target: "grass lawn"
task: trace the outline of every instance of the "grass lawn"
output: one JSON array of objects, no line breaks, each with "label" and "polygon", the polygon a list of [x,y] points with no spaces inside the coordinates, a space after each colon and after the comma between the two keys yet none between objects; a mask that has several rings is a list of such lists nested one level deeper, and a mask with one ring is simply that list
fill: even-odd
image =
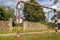
[{"label": "grass lawn", "polygon": [[[6,32],[0,32],[0,34],[11,34],[17,32],[17,27],[11,27],[13,28],[12,31]],[[23,32],[23,30],[21,26],[20,28],[20,32]]]},{"label": "grass lawn", "polygon": [[[11,34],[17,32],[17,27],[13,27],[12,33],[11,31],[9,32],[0,32],[0,34]],[[29,30],[23,31],[23,29],[24,28],[20,27],[20,32],[42,32],[42,30]]]},{"label": "grass lawn", "polygon": [[[29,30],[23,31],[23,29],[24,28],[20,27],[20,32],[40,32],[49,31],[47,30]],[[12,32],[11,31],[9,32],[0,32],[0,34],[10,34],[18,32],[17,31],[17,27],[13,27]]]},{"label": "grass lawn", "polygon": [[41,34],[30,34],[20,35],[20,37],[19,38],[14,36],[8,36],[6,37],[0,36],[0,40],[60,40],[60,33],[54,34],[56,33],[45,33]]},{"label": "grass lawn", "polygon": [[[20,27],[20,32],[43,32],[48,30],[29,30],[23,31],[23,29],[24,28]],[[17,27],[13,27],[13,32],[16,32],[17,31]]]}]

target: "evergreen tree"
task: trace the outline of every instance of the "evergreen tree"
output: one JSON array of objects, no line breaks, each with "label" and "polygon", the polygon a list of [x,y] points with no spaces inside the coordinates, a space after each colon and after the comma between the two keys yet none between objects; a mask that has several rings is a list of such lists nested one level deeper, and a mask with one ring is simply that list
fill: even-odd
[{"label": "evergreen tree", "polygon": [[[27,21],[40,22],[45,21],[45,16],[43,12],[43,9],[40,7],[38,7],[34,5],[26,4],[25,2],[24,7],[24,16],[26,21]],[[30,0],[30,3],[34,3],[40,5],[34,0]]]},{"label": "evergreen tree", "polygon": [[6,12],[4,7],[0,6],[0,20],[8,20],[8,14]]},{"label": "evergreen tree", "polygon": [[15,10],[8,6],[0,6],[0,20],[9,20],[9,18],[15,18],[14,11]]}]

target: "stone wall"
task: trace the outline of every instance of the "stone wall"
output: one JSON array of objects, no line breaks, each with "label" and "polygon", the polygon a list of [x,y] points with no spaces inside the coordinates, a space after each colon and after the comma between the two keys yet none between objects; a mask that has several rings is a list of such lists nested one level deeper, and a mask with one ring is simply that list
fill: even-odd
[{"label": "stone wall", "polygon": [[0,21],[0,33],[1,31],[4,32],[11,31],[12,29],[12,22],[10,21]]},{"label": "stone wall", "polygon": [[24,23],[23,21],[23,28],[24,32],[26,30],[47,30],[47,26],[38,22],[29,22],[25,21]]}]

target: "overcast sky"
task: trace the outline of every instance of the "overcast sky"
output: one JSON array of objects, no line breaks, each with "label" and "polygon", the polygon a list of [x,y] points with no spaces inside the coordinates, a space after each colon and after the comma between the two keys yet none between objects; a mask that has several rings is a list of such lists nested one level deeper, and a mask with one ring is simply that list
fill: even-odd
[{"label": "overcast sky", "polygon": [[[58,3],[54,5],[53,4],[54,0],[50,1],[51,0],[36,0],[36,3],[37,1],[40,5],[49,7],[53,7],[57,9],[59,12],[60,8],[60,1],[58,0]],[[15,11],[16,11],[16,6],[18,0],[0,0],[0,5],[5,5],[6,7],[6,5],[10,6],[15,9]],[[51,11],[50,15],[50,19],[52,17],[53,13]],[[44,11],[47,11],[49,9],[44,8]],[[23,5],[21,3],[21,8],[23,8]],[[21,16],[23,12],[21,10]],[[22,0],[25,1],[26,3],[26,0]],[[15,13],[16,16],[16,12],[15,12]],[[46,16],[47,16],[47,15],[46,14]]]}]

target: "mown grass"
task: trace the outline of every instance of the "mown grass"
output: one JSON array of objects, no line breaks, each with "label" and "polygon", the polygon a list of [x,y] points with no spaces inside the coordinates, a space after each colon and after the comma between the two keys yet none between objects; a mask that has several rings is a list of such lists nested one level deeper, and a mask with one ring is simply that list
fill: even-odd
[{"label": "mown grass", "polygon": [[[21,39],[22,40],[60,40],[59,36],[60,38],[60,33],[55,34],[57,33],[42,33],[40,34],[29,34],[23,35],[20,37]],[[23,39],[23,38],[24,38],[25,39]]]},{"label": "mown grass", "polygon": [[47,26],[48,26],[49,29],[54,29],[55,25],[54,23],[50,22],[40,22],[43,24]]},{"label": "mown grass", "polygon": [[[13,27],[12,31],[4,32],[0,32],[0,34],[9,34],[16,33],[18,28],[19,27]],[[28,30],[24,31],[22,27],[20,27],[20,32],[43,32],[47,30]]]},{"label": "mown grass", "polygon": [[[18,28],[18,27],[13,27],[12,33],[13,32],[17,32]],[[21,32],[23,32],[23,28],[21,27],[19,27],[20,31]]]},{"label": "mown grass", "polygon": [[19,38],[15,36],[8,36],[6,37],[0,36],[0,40],[60,40],[60,33],[55,34],[57,33],[42,33],[40,34],[30,34],[20,35],[20,37]]},{"label": "mown grass", "polygon": [[[20,27],[20,32],[41,32],[45,30],[27,30],[25,31],[23,29],[22,27]],[[17,31],[17,27],[13,27],[13,32],[16,32]],[[45,31],[46,31],[46,30]]]}]

